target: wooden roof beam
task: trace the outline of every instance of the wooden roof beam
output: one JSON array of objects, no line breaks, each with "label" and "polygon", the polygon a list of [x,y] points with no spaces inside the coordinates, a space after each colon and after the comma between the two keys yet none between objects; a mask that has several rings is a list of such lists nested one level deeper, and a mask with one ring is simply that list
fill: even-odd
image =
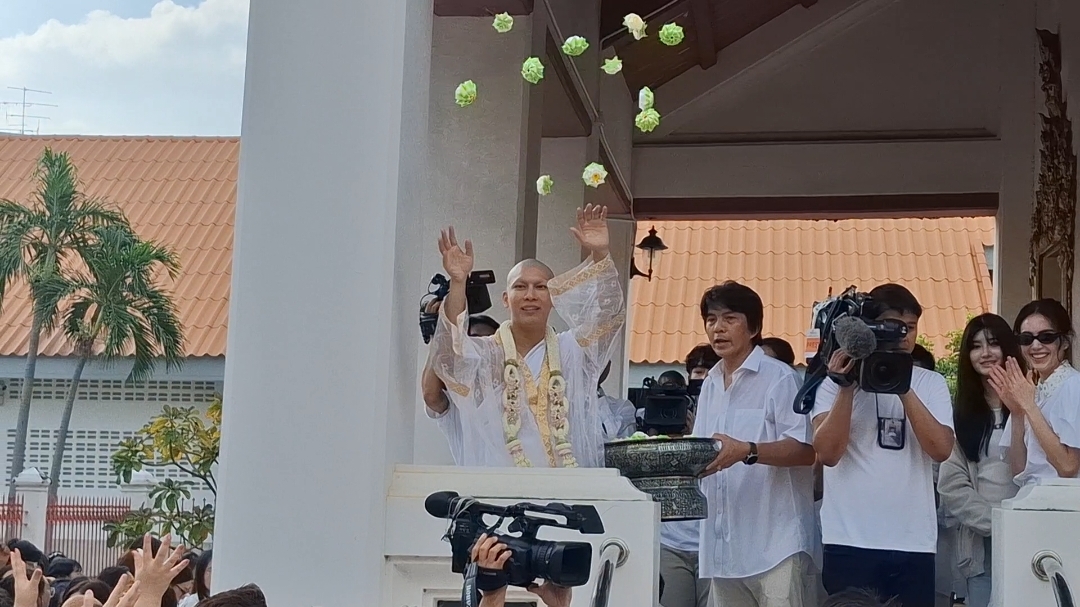
[{"label": "wooden roof beam", "polygon": [[492,16],[504,12],[514,15],[527,15],[533,12],[534,0],[434,0],[434,15],[439,16]]},{"label": "wooden roof beam", "polygon": [[[649,35],[656,35],[660,27],[684,11],[684,7],[689,0],[673,0],[656,10],[642,17],[648,25]],[[621,48],[632,42],[633,38],[625,27],[621,27],[614,33],[602,38],[602,48],[614,47]]]},{"label": "wooden roof beam", "polygon": [[696,41],[699,64],[702,69],[707,69],[716,64],[718,50],[713,24],[713,13],[710,0],[689,0],[689,10],[693,23],[693,30]]}]

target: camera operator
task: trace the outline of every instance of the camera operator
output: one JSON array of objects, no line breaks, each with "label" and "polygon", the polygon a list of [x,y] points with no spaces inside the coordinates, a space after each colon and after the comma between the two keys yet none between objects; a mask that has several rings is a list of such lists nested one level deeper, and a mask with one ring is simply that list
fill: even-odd
[{"label": "camera operator", "polygon": [[[919,367],[913,368],[909,391],[902,395],[869,393],[858,389],[856,383],[845,377],[856,364],[844,351],[838,349],[827,363],[831,378],[840,377],[841,385],[833,378],[820,384],[813,413],[814,445],[824,466],[824,492],[821,520],[824,548],[823,584],[830,595],[851,588],[871,588],[883,597],[897,596],[905,607],[933,607],[935,600],[935,552],[937,544],[937,522],[933,482],[933,464],[947,459],[953,447],[951,398],[943,376]],[[915,345],[922,308],[909,290],[897,284],[884,284],[868,293],[879,319],[904,322],[908,331],[898,348],[910,353]]]},{"label": "camera operator", "polygon": [[[496,578],[503,572],[512,554],[506,545],[498,542],[495,537],[490,537],[485,534],[480,536],[473,548],[471,555],[472,561],[479,565],[480,575],[491,579]],[[539,597],[547,607],[569,607],[572,595],[572,589],[558,586],[549,582],[539,586],[530,586],[528,590]],[[483,592],[479,607],[503,607],[506,599],[507,586],[505,582],[500,588]]]},{"label": "camera operator", "polygon": [[702,523],[700,554],[701,577],[711,578],[711,601],[726,607],[764,607],[817,604],[816,565],[813,558],[816,528],[814,517],[812,466],[815,460],[807,417],[795,413],[791,405],[799,389],[793,368],[765,355],[760,346],[764,311],[760,296],[748,287],[729,281],[705,291],[699,306],[707,335],[721,361],[708,373],[701,390],[693,435],[719,440],[721,452],[705,469],[701,487],[708,499],[708,516]]}]

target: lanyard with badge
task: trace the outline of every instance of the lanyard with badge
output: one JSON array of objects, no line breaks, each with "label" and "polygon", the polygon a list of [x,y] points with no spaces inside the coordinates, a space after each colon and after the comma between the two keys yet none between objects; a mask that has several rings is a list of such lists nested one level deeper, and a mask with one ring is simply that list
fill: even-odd
[{"label": "lanyard with badge", "polygon": [[878,423],[877,442],[879,447],[888,450],[904,450],[906,442],[906,416],[897,417],[883,417],[881,413],[880,403],[878,395],[874,394],[875,401],[876,415]]}]

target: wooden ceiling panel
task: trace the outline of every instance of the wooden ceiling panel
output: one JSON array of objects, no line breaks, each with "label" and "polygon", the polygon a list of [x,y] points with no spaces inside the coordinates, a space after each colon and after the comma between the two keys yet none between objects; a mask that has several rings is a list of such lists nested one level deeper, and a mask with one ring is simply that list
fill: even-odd
[{"label": "wooden ceiling panel", "polygon": [[533,10],[533,0],[434,0],[434,14],[438,16],[492,16],[504,12],[514,15],[524,15],[531,14]]},{"label": "wooden ceiling panel", "polygon": [[740,0],[725,2],[712,1],[714,18],[713,27],[717,37],[717,43],[720,48],[726,47],[774,19],[793,7],[801,4],[800,0]]}]

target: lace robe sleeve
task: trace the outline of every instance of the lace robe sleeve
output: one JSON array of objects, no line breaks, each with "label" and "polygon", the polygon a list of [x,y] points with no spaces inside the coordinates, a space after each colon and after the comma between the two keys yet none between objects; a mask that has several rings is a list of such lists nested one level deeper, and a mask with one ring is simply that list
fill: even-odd
[{"label": "lace robe sleeve", "polygon": [[612,259],[609,255],[604,260],[594,263],[589,259],[572,270],[557,277],[548,284],[555,310],[568,324],[578,344],[584,352],[584,361],[590,376],[598,376],[610,359],[613,347],[625,323],[625,304],[617,270]]},{"label": "lace robe sleeve", "polygon": [[466,309],[454,323],[443,312],[439,313],[437,327],[429,348],[429,364],[436,374],[455,397],[452,402],[459,406],[479,407],[482,402],[485,375],[490,375],[490,370],[500,368],[502,364],[492,337],[470,337],[467,332],[469,315]]}]

